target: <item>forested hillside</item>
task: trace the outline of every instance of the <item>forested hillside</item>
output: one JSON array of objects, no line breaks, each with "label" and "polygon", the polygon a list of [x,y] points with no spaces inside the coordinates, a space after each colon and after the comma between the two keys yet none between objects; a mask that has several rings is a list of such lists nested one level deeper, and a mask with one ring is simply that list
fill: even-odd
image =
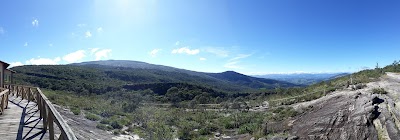
[{"label": "forested hillside", "polygon": [[84,95],[89,94],[102,94],[107,92],[119,90],[128,85],[152,84],[173,83],[182,83],[200,86],[206,88],[212,88],[217,91],[226,92],[249,92],[256,91],[260,89],[272,89],[276,87],[292,87],[297,85],[291,83],[268,79],[256,78],[234,72],[212,73],[205,73],[183,70],[165,66],[154,65],[141,62],[131,61],[117,61],[103,61],[80,63],[82,64],[64,65],[36,66],[24,66],[12,68],[17,71],[16,78],[19,82],[26,82],[23,84],[28,84],[54,90],[59,90],[79,92]]}]

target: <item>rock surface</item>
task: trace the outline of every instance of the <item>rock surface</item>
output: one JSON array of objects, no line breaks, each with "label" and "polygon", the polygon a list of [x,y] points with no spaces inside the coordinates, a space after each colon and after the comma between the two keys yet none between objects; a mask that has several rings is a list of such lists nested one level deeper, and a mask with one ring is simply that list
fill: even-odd
[{"label": "rock surface", "polygon": [[[326,140],[330,139],[339,140],[360,139],[365,140],[390,139],[395,140],[400,139],[400,113],[399,111],[400,107],[395,104],[400,104],[399,100],[400,96],[400,75],[392,73],[387,73],[387,76],[382,77],[380,81],[368,83],[365,88],[357,88],[354,90],[347,90],[337,91],[319,99],[293,105],[296,110],[306,112],[294,118],[293,126],[290,133],[290,134],[296,136],[300,139],[318,139]],[[373,94],[371,90],[375,88],[384,88],[389,94]]]}]

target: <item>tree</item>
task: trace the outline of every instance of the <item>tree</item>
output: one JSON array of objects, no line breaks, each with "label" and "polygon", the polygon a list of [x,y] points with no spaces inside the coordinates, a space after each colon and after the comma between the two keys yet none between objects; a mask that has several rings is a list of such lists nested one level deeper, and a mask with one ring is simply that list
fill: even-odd
[{"label": "tree", "polygon": [[375,69],[379,69],[379,65],[377,61]]},{"label": "tree", "polygon": [[170,87],[172,88],[168,89],[166,95],[171,102],[173,106],[177,106],[177,104],[181,101],[179,90],[177,87]]}]

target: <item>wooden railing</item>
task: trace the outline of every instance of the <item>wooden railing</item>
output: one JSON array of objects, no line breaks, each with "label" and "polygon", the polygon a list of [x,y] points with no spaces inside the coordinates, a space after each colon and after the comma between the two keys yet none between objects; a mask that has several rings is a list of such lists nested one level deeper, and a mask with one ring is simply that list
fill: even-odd
[{"label": "wooden railing", "polygon": [[0,102],[0,114],[3,114],[8,105],[8,97],[9,89],[4,88],[0,88],[0,99],[1,97]]},{"label": "wooden railing", "polygon": [[34,87],[17,85],[5,85],[5,88],[9,90],[11,95],[30,101],[36,102],[38,104],[38,108],[40,112],[40,116],[43,120],[43,124],[44,130],[45,131],[49,130],[50,140],[54,140],[56,137],[55,138],[55,133],[54,122],[58,127],[61,132],[61,133],[58,137],[59,140],[77,140],[77,139],[72,130],[52,104],[48,99],[42,92],[38,87]]}]

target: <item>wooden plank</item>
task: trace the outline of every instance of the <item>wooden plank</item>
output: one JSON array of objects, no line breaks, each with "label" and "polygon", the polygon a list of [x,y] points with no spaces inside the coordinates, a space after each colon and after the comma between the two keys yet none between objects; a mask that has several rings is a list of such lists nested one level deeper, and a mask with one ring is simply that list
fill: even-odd
[{"label": "wooden plank", "polygon": [[[16,139],[31,139],[43,133],[43,135],[47,135],[46,139],[55,139],[55,131],[59,132],[59,139],[73,140],[77,140],[77,139],[72,130],[47,98],[41,91],[39,88],[35,87],[22,86],[12,85],[7,85],[10,90],[7,89],[7,94],[3,95],[13,94],[17,95],[10,98],[10,108],[11,112],[6,115],[0,116],[0,132],[10,132],[8,134],[15,134],[16,125],[18,128]],[[9,115],[14,116],[21,116],[18,125],[18,120],[11,120]],[[54,122],[58,125],[57,130],[54,126]],[[2,100],[3,99],[7,99],[8,96],[3,96]],[[4,119],[6,123],[2,123],[1,119]],[[4,107],[4,102],[2,102],[2,107],[0,109]],[[11,89],[15,92],[9,93]],[[29,120],[24,120],[26,116]],[[7,135],[6,138],[12,137]],[[6,104],[9,101],[5,100]],[[25,129],[30,129],[26,132]],[[32,136],[31,133],[35,133]],[[0,88],[0,90],[5,90],[3,89]]]},{"label": "wooden plank", "polygon": [[27,100],[23,100],[14,96],[10,96],[8,103],[8,107],[4,113],[4,114],[0,116],[0,131],[1,139],[40,139],[43,135],[43,139],[45,140],[49,139],[49,133],[44,133],[43,129],[42,120],[39,118],[40,116],[37,109],[36,104],[32,102],[28,102]]}]

